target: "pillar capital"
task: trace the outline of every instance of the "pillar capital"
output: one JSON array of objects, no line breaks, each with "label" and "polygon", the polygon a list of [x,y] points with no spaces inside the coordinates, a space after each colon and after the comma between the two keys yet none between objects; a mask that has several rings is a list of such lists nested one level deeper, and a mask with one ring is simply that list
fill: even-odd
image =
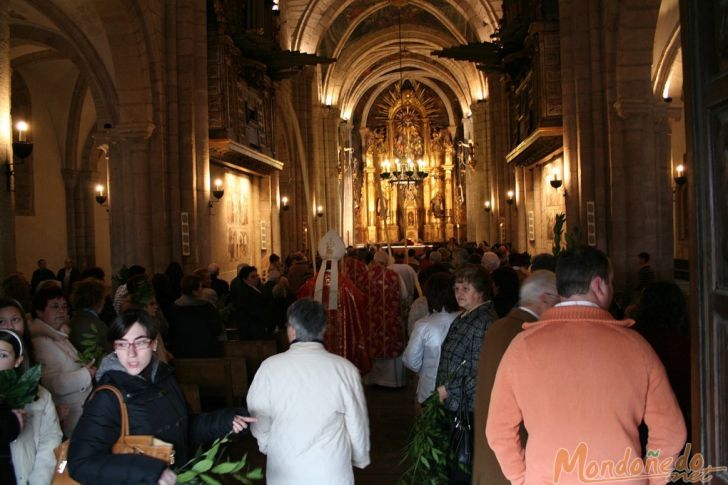
[{"label": "pillar capital", "polygon": [[156,129],[156,125],[150,122],[145,122],[141,123],[128,123],[119,125],[115,128],[94,134],[93,137],[98,146],[105,145],[110,146],[119,143],[136,143],[143,142],[151,138]]},{"label": "pillar capital", "polygon": [[619,117],[626,120],[628,119],[639,118],[654,115],[661,107],[655,98],[629,98],[621,97],[614,103],[614,107]]}]

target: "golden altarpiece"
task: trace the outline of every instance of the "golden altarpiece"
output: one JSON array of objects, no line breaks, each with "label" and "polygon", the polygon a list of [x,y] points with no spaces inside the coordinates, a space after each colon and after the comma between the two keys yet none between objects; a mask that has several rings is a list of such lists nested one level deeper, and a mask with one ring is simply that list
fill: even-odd
[{"label": "golden altarpiece", "polygon": [[378,106],[377,126],[367,131],[363,139],[364,157],[363,177],[356,219],[357,243],[398,243],[407,238],[409,244],[444,240],[455,236],[455,228],[464,202],[462,190],[457,190],[455,167],[453,163],[453,140],[449,128],[433,127],[431,121],[435,102],[420,84],[407,81],[388,92]]}]

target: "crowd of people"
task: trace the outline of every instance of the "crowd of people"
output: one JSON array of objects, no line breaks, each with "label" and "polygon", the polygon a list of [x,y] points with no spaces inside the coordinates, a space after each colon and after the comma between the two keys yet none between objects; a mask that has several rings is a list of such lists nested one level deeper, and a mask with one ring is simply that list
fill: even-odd
[{"label": "crowd of people", "polygon": [[[607,256],[593,248],[578,248],[557,256],[518,254],[508,245],[445,244],[405,251],[379,247],[347,248],[333,230],[320,241],[316,262],[298,251],[283,259],[271,254],[263,271],[243,263],[230,283],[221,278],[217,263],[186,273],[178,263],[170,263],[165,272],[151,275],[138,264],[121,270],[112,295],[101,268],[76,269],[70,259],[54,274],[42,258],[29,283],[20,272],[3,279],[0,308],[0,369],[22,374],[38,363],[42,370],[36,398],[20,410],[0,402],[0,483],[50,483],[56,464],[53,452],[63,437],[70,438],[68,469],[80,483],[174,483],[176,478],[169,464],[144,455],[115,455],[112,450],[120,431],[120,402],[104,385],[119,389],[128,409],[131,434],[152,435],[173,445],[177,462],[184,462],[190,447],[250,427],[261,451],[267,455],[267,483],[353,483],[353,468],[369,465],[369,427],[363,384],[402,389],[407,383],[406,367],[418,375],[416,402],[439,399],[452,423],[465,418],[470,425],[470,450],[452,449],[457,459],[449,473],[450,483],[551,483],[554,450],[586,442],[595,457],[620,459],[627,450],[640,457],[648,450],[660,450],[663,456],[676,455],[685,442],[690,396],[686,299],[675,283],[656,281],[646,253],[639,254],[638,297],[628,306],[624,297],[615,307],[612,269]],[[280,353],[264,362],[251,383],[246,406],[192,415],[173,374],[174,358],[222,357],[222,341],[229,338],[277,341]]]}]

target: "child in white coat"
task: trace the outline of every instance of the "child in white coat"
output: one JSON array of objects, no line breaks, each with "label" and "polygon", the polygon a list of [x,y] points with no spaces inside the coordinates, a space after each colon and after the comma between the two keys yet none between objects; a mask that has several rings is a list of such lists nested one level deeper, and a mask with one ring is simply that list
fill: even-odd
[{"label": "child in white coat", "polygon": [[[24,485],[47,484],[51,483],[56,461],[53,450],[59,445],[62,436],[54,404],[49,392],[39,385],[36,398],[21,409],[10,409],[5,403],[0,403],[0,422],[3,428],[0,434],[0,482]],[[0,329],[0,371],[19,369],[24,357],[22,340],[12,330]]]}]

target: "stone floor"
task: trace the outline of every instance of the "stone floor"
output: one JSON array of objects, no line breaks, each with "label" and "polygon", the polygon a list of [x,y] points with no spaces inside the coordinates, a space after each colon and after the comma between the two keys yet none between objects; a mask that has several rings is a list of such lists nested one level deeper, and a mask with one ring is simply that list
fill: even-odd
[{"label": "stone floor", "polygon": [[[414,398],[416,385],[416,380],[410,376],[409,385],[401,389],[390,389],[373,386],[366,386],[365,391],[367,401],[370,423],[371,453],[370,451],[371,464],[363,470],[355,469],[355,479],[357,484],[367,485],[371,484],[384,485],[395,484],[405,469],[400,463],[403,449],[414,418],[415,406]],[[247,437],[235,444],[230,451],[234,457],[247,451],[251,467],[265,467],[265,456],[259,452],[254,438]]]}]

